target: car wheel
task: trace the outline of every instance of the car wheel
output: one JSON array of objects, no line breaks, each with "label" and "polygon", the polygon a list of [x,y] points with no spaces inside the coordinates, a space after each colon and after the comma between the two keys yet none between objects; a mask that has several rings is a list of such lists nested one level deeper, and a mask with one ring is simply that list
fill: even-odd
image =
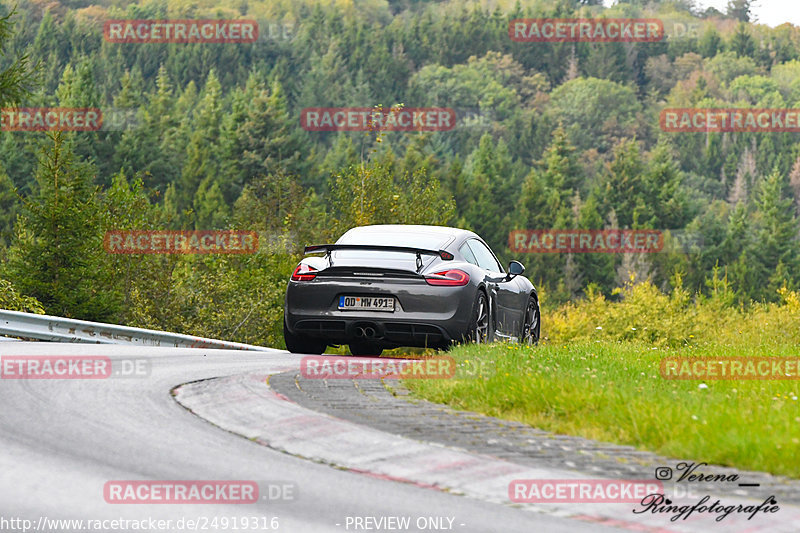
[{"label": "car wheel", "polygon": [[493,341],[494,335],[494,331],[492,326],[491,315],[488,299],[483,291],[479,289],[473,309],[472,320],[469,327],[467,338],[469,342],[480,343],[489,343]]},{"label": "car wheel", "polygon": [[288,351],[292,353],[298,353],[316,355],[322,354],[327,347],[327,343],[321,340],[305,337],[298,336],[291,333],[288,329],[284,319],[283,330],[285,343]]},{"label": "car wheel", "polygon": [[530,345],[537,345],[540,337],[540,324],[541,320],[540,313],[540,309],[537,300],[532,297],[529,300],[526,308],[525,317],[521,339],[523,344]]},{"label": "car wheel", "polygon": [[352,355],[357,356],[379,356],[382,354],[383,348],[379,345],[375,343],[366,342],[350,343],[349,345],[350,351]]}]

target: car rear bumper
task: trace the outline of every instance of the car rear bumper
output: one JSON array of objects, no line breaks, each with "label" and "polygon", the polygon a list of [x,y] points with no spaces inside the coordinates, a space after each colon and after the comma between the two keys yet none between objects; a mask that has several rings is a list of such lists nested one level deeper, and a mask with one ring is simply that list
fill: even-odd
[{"label": "car rear bumper", "polygon": [[[319,278],[309,282],[290,282],[286,292],[285,315],[287,328],[294,334],[323,339],[332,344],[347,344],[351,342],[369,340],[379,342],[386,346],[399,346],[438,347],[461,339],[466,333],[471,317],[474,300],[474,288],[470,286],[454,287],[430,286],[422,280],[407,279],[401,280],[362,281],[341,278],[331,279]],[[395,311],[338,310],[339,296],[393,296],[395,300]]]}]

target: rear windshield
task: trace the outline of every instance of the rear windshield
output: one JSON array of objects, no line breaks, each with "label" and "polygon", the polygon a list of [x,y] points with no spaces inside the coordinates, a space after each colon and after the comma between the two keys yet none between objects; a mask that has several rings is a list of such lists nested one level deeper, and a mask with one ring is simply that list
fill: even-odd
[{"label": "rear windshield", "polygon": [[398,232],[358,231],[356,232],[349,232],[342,236],[337,242],[337,244],[366,244],[410,247],[439,250],[450,240],[450,236],[437,233],[413,232]]},{"label": "rear windshield", "polygon": [[[440,250],[451,240],[451,236],[438,233],[399,231],[392,232],[380,231],[359,231],[345,233],[336,244],[356,244],[390,246],[398,246],[420,248],[431,250]],[[407,261],[415,265],[416,258],[415,254],[400,252],[390,252],[355,250],[333,252],[334,263],[337,259],[353,260],[364,259],[385,261]],[[431,256],[423,256],[423,263],[426,264],[434,258]]]}]

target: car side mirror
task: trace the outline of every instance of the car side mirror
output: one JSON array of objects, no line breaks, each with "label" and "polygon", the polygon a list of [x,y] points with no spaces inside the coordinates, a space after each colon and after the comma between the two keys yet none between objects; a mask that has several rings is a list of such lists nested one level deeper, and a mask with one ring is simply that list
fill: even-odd
[{"label": "car side mirror", "polygon": [[508,270],[508,275],[509,279],[519,275],[523,274],[526,268],[519,262],[514,260],[509,263]]}]

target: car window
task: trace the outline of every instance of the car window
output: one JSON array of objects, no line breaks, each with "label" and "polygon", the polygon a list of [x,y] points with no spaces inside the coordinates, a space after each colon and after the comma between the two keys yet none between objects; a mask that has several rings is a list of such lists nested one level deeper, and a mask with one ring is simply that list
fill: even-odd
[{"label": "car window", "polygon": [[466,242],[459,248],[459,251],[464,257],[466,261],[477,266],[478,262],[471,250]]},{"label": "car window", "polygon": [[366,244],[379,245],[400,246],[439,250],[451,239],[450,235],[438,233],[416,232],[406,230],[404,231],[351,231],[344,234],[337,242],[340,244]]},{"label": "car window", "polygon": [[488,271],[502,273],[503,271],[501,267],[490,250],[482,242],[472,239],[466,242],[477,260],[477,265]]},{"label": "car window", "polygon": [[[398,246],[436,250],[443,249],[452,238],[450,235],[439,233],[405,230],[383,231],[365,228],[357,228],[346,233],[338,239],[337,244],[358,244],[388,246]],[[342,264],[342,260],[377,260],[389,262],[407,262],[414,264],[416,260],[415,255],[404,252],[394,252],[359,250],[342,250],[333,252],[332,257],[334,263]],[[430,256],[425,256],[422,263],[428,263],[434,259]]]}]

